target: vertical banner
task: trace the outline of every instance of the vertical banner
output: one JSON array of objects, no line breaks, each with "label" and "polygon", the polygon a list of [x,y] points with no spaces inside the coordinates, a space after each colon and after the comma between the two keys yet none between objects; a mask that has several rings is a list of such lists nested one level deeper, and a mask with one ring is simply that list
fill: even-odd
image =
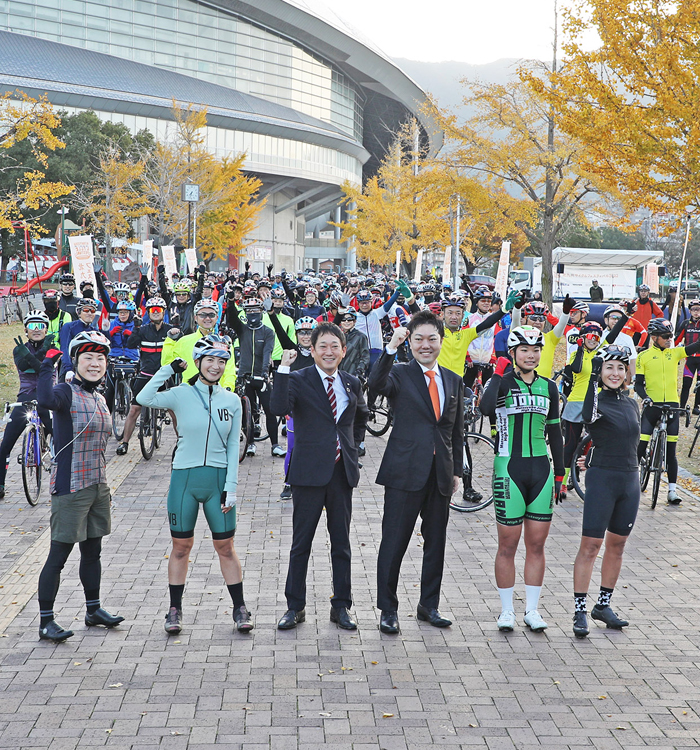
[{"label": "vertical banner", "polygon": [[510,241],[503,241],[501,251],[496,279],[495,289],[494,291],[500,295],[503,300],[505,300],[507,295],[508,279],[508,274],[510,258],[510,251],[511,245]]},{"label": "vertical banner", "polygon": [[82,235],[78,236],[69,236],[68,239],[70,248],[72,267],[72,271],[75,277],[76,287],[79,290],[81,281],[86,281],[90,283],[96,288],[95,276],[93,268],[94,258],[92,237],[88,235]]},{"label": "vertical banner", "polygon": [[416,261],[416,265],[414,279],[415,282],[420,282],[422,271],[423,260],[424,250],[419,248],[417,255]]},{"label": "vertical banner", "polygon": [[141,258],[139,265],[147,265],[148,267],[147,278],[152,279],[153,263],[153,240],[145,240],[142,244]]},{"label": "vertical banner", "polygon": [[173,275],[177,273],[177,267],[175,253],[175,246],[162,246],[161,249],[162,256],[164,267],[165,265],[166,276],[169,281],[172,280]]},{"label": "vertical banner", "polygon": [[185,248],[184,252],[186,259],[189,273],[193,273],[197,265],[196,248]]},{"label": "vertical banner", "polygon": [[451,277],[451,269],[452,249],[452,245],[447,245],[445,248],[443,264],[442,271],[442,279],[443,283],[449,281]]},{"label": "vertical banner", "polygon": [[658,265],[649,262],[644,269],[644,281],[650,288],[650,292],[654,294],[659,294],[659,284]]},{"label": "vertical banner", "polygon": [[397,278],[400,278],[401,272],[400,274],[401,268],[401,251],[399,250],[396,255],[396,274]]}]

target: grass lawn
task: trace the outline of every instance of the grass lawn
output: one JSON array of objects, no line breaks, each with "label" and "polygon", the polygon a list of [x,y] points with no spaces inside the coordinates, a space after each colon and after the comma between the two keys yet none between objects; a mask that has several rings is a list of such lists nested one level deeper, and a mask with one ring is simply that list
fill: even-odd
[{"label": "grass lawn", "polygon": [[15,367],[12,353],[15,346],[14,339],[19,336],[25,339],[24,329],[21,323],[12,323],[14,324],[0,326],[0,403],[0,408],[7,401],[15,402],[19,385],[19,380]]}]

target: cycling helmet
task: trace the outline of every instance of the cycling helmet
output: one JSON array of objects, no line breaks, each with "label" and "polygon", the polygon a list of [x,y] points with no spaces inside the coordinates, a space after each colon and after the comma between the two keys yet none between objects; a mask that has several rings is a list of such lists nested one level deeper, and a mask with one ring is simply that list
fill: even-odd
[{"label": "cycling helmet", "polygon": [[663,318],[652,318],[647,327],[648,334],[651,336],[658,335],[673,334],[673,328],[670,322]]},{"label": "cycling helmet", "polygon": [[620,314],[626,314],[622,307],[616,304],[613,304],[608,306],[605,310],[603,316],[605,320],[611,313],[616,312]]},{"label": "cycling helmet", "polygon": [[689,308],[696,306],[700,306],[700,299],[696,298],[691,300],[687,303],[688,310]]},{"label": "cycling helmet", "polygon": [[48,328],[49,324],[49,318],[44,312],[36,310],[32,310],[25,316],[23,320],[23,324],[25,328],[31,323],[40,323],[44,325]]},{"label": "cycling helmet", "polygon": [[276,288],[271,291],[271,297],[274,299],[280,299],[285,300],[286,298],[286,294],[283,288]]},{"label": "cycling helmet", "polygon": [[583,338],[594,337],[601,338],[603,334],[603,330],[601,325],[594,321],[588,321],[582,325],[579,331],[579,336]]},{"label": "cycling helmet", "polygon": [[580,311],[586,314],[590,313],[590,308],[588,303],[584,301],[579,301],[572,305],[574,306],[570,309]]},{"label": "cycling helmet", "polygon": [[129,285],[130,291],[137,291],[139,287],[139,284],[135,282],[133,282]]},{"label": "cycling helmet", "polygon": [[268,278],[266,277],[262,277],[264,278],[261,278],[258,284],[258,288],[262,287],[271,288],[271,284]]},{"label": "cycling helmet", "polygon": [[644,291],[650,292],[651,291],[649,286],[646,284],[641,284],[638,289],[639,292]]},{"label": "cycling helmet", "polygon": [[69,345],[69,355],[72,361],[75,363],[80,354],[86,352],[97,352],[108,356],[111,350],[111,346],[108,338],[101,332],[94,330],[87,330],[77,334],[71,341]]},{"label": "cycling helmet", "polygon": [[489,288],[485,285],[479,287],[474,293],[474,298],[477,302],[482,299],[488,298],[492,298],[493,294]]},{"label": "cycling helmet", "polygon": [[54,300],[58,301],[59,295],[58,291],[54,289],[45,289],[42,294],[42,299],[45,301],[50,300]]},{"label": "cycling helmet", "polygon": [[449,281],[444,281],[442,285],[443,289],[447,291],[452,291],[453,287],[452,283]]},{"label": "cycling helmet", "polygon": [[130,292],[130,288],[128,284],[121,282],[117,282],[119,283],[114,284],[114,290],[115,294],[122,292],[127,294]]},{"label": "cycling helmet", "polygon": [[136,308],[135,304],[129,300],[124,300],[117,303],[116,308],[117,312],[122,310],[126,310],[130,312],[135,312]]},{"label": "cycling helmet", "polygon": [[336,309],[342,305],[342,300],[343,298],[341,293],[336,290],[331,293],[329,297],[329,302],[330,306]]},{"label": "cycling helmet", "polygon": [[92,281],[88,280],[84,280],[80,282],[79,288],[81,292],[83,291],[86,286],[94,287],[94,285]]},{"label": "cycling helmet", "polygon": [[176,282],[173,286],[173,292],[175,295],[182,294],[190,294],[190,287],[188,282],[180,280]]},{"label": "cycling helmet", "polygon": [[549,313],[549,309],[543,302],[539,301],[533,301],[524,306],[522,313],[524,317],[528,317],[531,315],[542,315],[546,317]]},{"label": "cycling helmet", "polygon": [[81,299],[77,302],[76,307],[76,312],[79,314],[84,309],[88,307],[94,309],[96,312],[97,308],[97,304],[95,300],[90,298]]},{"label": "cycling helmet", "polygon": [[621,361],[627,366],[629,365],[631,353],[628,347],[614,344],[605,344],[598,350],[597,355],[601,357],[604,362],[611,361]]},{"label": "cycling helmet", "polygon": [[155,296],[148,299],[145,306],[147,310],[154,307],[159,307],[166,308],[167,306],[164,299],[157,296]]},{"label": "cycling helmet", "polygon": [[493,292],[492,295],[492,304],[502,304],[502,300],[501,296],[497,292]]},{"label": "cycling helmet", "polygon": [[227,340],[228,337],[224,337],[217,334],[210,334],[201,338],[194,344],[193,351],[193,359],[195,362],[205,356],[215,356],[228,361],[231,357],[230,346]]},{"label": "cycling helmet", "polygon": [[317,321],[313,318],[309,316],[303,316],[295,322],[295,331],[306,330],[314,330],[317,326]]},{"label": "cycling helmet", "polygon": [[539,346],[544,347],[544,337],[542,332],[538,329],[532,326],[523,325],[523,326],[512,328],[509,333],[507,341],[507,346],[509,350],[521,345]]},{"label": "cycling helmet", "polygon": [[59,283],[62,284],[67,283],[71,283],[75,284],[75,276],[71,273],[65,273],[60,276]]},{"label": "cycling helmet", "polygon": [[206,280],[203,284],[203,288],[212,289],[212,291],[215,287],[215,286],[214,282],[210,280]]},{"label": "cycling helmet", "polygon": [[262,301],[256,297],[248,297],[243,301],[242,305],[244,310],[262,309],[263,305]]},{"label": "cycling helmet", "polygon": [[452,306],[456,306],[465,309],[465,301],[460,297],[452,295],[442,301],[442,309]]},{"label": "cycling helmet", "polygon": [[341,318],[345,316],[350,316],[356,319],[357,317],[357,312],[354,308],[350,307],[347,308],[342,310],[343,311],[339,310],[338,312],[341,317]]},{"label": "cycling helmet", "polygon": [[371,292],[365,289],[361,289],[356,295],[356,300],[358,303],[365,302],[372,302],[373,298]]},{"label": "cycling helmet", "polygon": [[194,307],[194,315],[196,316],[201,310],[205,309],[209,309],[213,310],[218,313],[218,306],[216,302],[210,300],[206,300],[202,299],[197,302]]},{"label": "cycling helmet", "polygon": [[318,294],[316,290],[311,285],[304,290],[304,294],[305,296],[311,294],[312,294],[316,297],[318,297]]},{"label": "cycling helmet", "polygon": [[427,307],[428,307],[429,311],[436,315],[438,315],[442,310],[442,304],[439,302],[433,302],[429,303]]}]

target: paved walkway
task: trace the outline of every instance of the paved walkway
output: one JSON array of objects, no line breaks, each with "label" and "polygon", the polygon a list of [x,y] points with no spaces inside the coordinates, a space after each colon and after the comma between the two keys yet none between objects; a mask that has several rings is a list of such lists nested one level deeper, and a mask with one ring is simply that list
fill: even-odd
[{"label": "paved walkway", "polygon": [[[291,504],[278,501],[283,461],[270,459],[268,443],[259,446],[260,455],[242,464],[237,548],[243,560],[246,600],[255,613],[257,627],[249,637],[233,633],[230,604],[204,523],[198,527],[184,603],[186,628],[178,638],[168,638],[161,628],[167,600],[166,566],[169,544],[164,511],[169,469],[169,443],[148,464],[137,458],[137,443],[122,464],[110,467],[116,485],[113,533],[105,543],[102,599],[108,609],[128,618],[118,630],[89,629],[83,625],[83,597],[77,577],[77,554],[69,560],[56,606],[61,625],[74,628],[77,635],[61,646],[39,642],[35,584],[39,546],[48,521],[47,501],[32,510],[24,502],[15,467],[7,484],[16,488],[0,506],[0,590],[0,617],[7,621],[0,643],[0,747],[68,750],[76,747],[279,750],[400,750],[438,745],[499,749],[539,747],[578,748],[697,747],[700,743],[700,598],[700,505],[687,493],[680,508],[643,504],[613,604],[632,624],[622,633],[593,626],[590,638],[577,642],[571,634],[571,578],[581,521],[581,502],[571,499],[557,511],[548,545],[548,566],[541,608],[551,627],[543,634],[531,634],[520,625],[510,635],[499,634],[494,623],[500,607],[491,572],[496,544],[492,510],[451,517],[441,611],[456,620],[452,628],[440,631],[415,620],[422,543],[418,532],[405,560],[400,592],[402,633],[396,637],[379,634],[374,606],[376,560],[380,534],[381,489],[373,483],[384,442],[370,438],[361,487],[356,491],[352,531],[355,610],[361,629],[353,635],[329,623],[330,565],[327,535],[319,532],[313,551],[306,622],[295,631],[279,632],[273,626],[285,608],[283,590],[291,532]],[[518,617],[522,620],[524,585],[518,580]],[[12,601],[1,598],[13,584]],[[30,603],[20,611],[23,591]]]}]

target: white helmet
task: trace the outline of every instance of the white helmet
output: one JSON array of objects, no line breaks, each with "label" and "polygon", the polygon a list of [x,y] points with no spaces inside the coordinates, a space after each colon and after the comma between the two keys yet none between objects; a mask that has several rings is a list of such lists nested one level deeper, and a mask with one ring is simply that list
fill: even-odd
[{"label": "white helmet", "polygon": [[521,345],[544,346],[544,337],[542,332],[538,329],[532,326],[523,325],[510,330],[507,342],[507,346],[509,350]]}]

